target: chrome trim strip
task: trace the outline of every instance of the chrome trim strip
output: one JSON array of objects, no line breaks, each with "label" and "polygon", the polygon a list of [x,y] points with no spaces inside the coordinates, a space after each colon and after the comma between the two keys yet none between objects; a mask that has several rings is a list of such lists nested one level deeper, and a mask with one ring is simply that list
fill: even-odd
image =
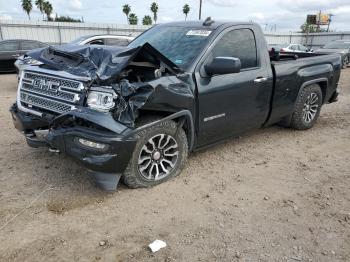
[{"label": "chrome trim strip", "polygon": [[18,85],[17,94],[17,98],[16,100],[18,109],[23,112],[30,113],[36,115],[40,117],[42,117],[43,114],[34,110],[26,108],[27,107],[22,106],[20,98],[21,89],[23,76],[24,76],[24,71],[21,72],[20,80]]},{"label": "chrome trim strip", "polygon": [[64,71],[55,71],[43,68],[41,68],[37,66],[28,65],[23,71],[32,72],[40,74],[49,75],[49,76],[61,78],[78,82],[87,82],[91,81],[91,78],[87,77],[84,77],[71,74]]},{"label": "chrome trim strip", "polygon": [[205,122],[213,120],[219,118],[224,117],[227,115],[225,113],[221,113],[223,114],[216,115],[209,117],[207,117],[203,119],[204,121]]},{"label": "chrome trim strip", "polygon": [[[48,94],[38,92],[34,90],[23,87],[23,84],[21,87],[21,90],[44,96],[59,100],[64,101],[68,101],[56,96],[52,96]],[[58,90],[62,92],[62,93],[74,95],[73,100],[69,100],[69,102],[76,102],[80,100],[79,96],[80,95],[75,93],[62,90],[59,88]]]},{"label": "chrome trim strip", "polygon": [[77,91],[82,91],[84,88],[83,84],[79,81],[74,80],[61,77],[52,75],[50,74],[43,74],[27,70],[26,69],[25,73],[33,74],[39,76],[47,77],[49,78],[61,80],[73,82],[78,84],[78,88],[77,89],[65,86],[60,86],[66,89]]},{"label": "chrome trim strip", "polygon": [[[73,110],[77,108],[76,107],[70,104],[62,103],[64,102],[57,101],[40,96],[35,95],[27,92],[25,91],[23,91],[22,94],[26,94],[37,98],[46,101],[59,104],[70,107],[72,111]],[[36,104],[32,102],[29,103],[32,104],[39,107],[47,110],[50,111],[58,113],[63,113],[67,111],[61,111],[53,110],[52,107],[48,107],[38,104]],[[29,102],[23,101],[26,103],[28,103]]]}]

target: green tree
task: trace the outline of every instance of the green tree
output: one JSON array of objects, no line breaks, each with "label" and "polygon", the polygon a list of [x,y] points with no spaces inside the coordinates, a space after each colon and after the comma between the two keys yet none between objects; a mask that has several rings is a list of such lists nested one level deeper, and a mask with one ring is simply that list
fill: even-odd
[{"label": "green tree", "polygon": [[309,33],[322,32],[326,32],[327,30],[327,29],[319,27],[316,26],[318,25],[309,24],[305,22],[304,24],[300,26],[301,32],[304,33]]},{"label": "green tree", "polygon": [[47,17],[47,21],[51,21],[51,17],[50,17],[53,11],[53,8],[50,2],[46,1],[43,4],[43,10]]},{"label": "green tree", "polygon": [[83,20],[77,19],[75,19],[68,16],[58,16],[56,12],[56,16],[54,20],[54,21],[59,22],[72,22],[81,23],[82,21]]},{"label": "green tree", "polygon": [[122,9],[124,14],[126,15],[127,21],[129,24],[129,13],[131,12],[131,8],[130,5],[126,4],[124,4]]},{"label": "green tree", "polygon": [[135,15],[137,14],[131,13],[128,18],[130,26],[131,25],[137,25],[138,23],[138,17]]},{"label": "green tree", "polygon": [[152,20],[151,16],[147,15],[145,15],[142,21],[142,24],[145,25],[152,25]]},{"label": "green tree", "polygon": [[186,3],[183,7],[183,12],[185,15],[185,20],[187,20],[187,16],[190,11],[190,6],[187,4]]},{"label": "green tree", "polygon": [[155,2],[154,1],[151,5],[150,10],[152,11],[153,15],[153,19],[156,24],[157,21],[157,16],[158,10],[159,8],[157,3]]},{"label": "green tree", "polygon": [[40,11],[43,16],[43,20],[44,18],[44,12],[43,5],[45,1],[43,0],[36,0],[35,3],[36,6]]},{"label": "green tree", "polygon": [[22,0],[22,7],[23,9],[27,14],[30,21],[30,12],[31,12],[33,8],[32,1],[30,0]]}]

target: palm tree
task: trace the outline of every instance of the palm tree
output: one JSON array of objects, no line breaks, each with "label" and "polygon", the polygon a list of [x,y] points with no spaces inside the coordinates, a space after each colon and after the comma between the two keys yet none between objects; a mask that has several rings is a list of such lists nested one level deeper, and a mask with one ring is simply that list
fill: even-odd
[{"label": "palm tree", "polygon": [[53,8],[50,2],[46,1],[43,4],[43,10],[47,17],[47,21],[50,21],[51,19],[50,17],[52,13],[53,9]]},{"label": "palm tree", "polygon": [[130,26],[131,25],[137,25],[138,23],[138,17],[135,15],[137,14],[131,13],[128,18]]},{"label": "palm tree", "polygon": [[33,7],[32,4],[31,0],[22,0],[22,7],[23,9],[27,14],[29,18],[30,21],[30,12],[31,12]]},{"label": "palm tree", "polygon": [[129,22],[129,14],[131,10],[131,9],[130,5],[126,4],[124,5],[123,6],[123,12],[126,16],[128,24]]},{"label": "palm tree", "polygon": [[186,3],[183,7],[183,12],[185,15],[185,21],[187,18],[187,16],[190,11],[190,6],[187,4]]},{"label": "palm tree", "polygon": [[142,21],[143,25],[152,25],[152,20],[151,16],[147,15],[145,15]]},{"label": "palm tree", "polygon": [[159,8],[156,2],[153,2],[151,5],[150,10],[152,11],[153,15],[153,19],[156,24],[157,18],[157,13]]},{"label": "palm tree", "polygon": [[43,20],[44,18],[44,16],[43,5],[45,1],[43,0],[36,0],[35,3],[36,6],[40,11],[43,16]]}]

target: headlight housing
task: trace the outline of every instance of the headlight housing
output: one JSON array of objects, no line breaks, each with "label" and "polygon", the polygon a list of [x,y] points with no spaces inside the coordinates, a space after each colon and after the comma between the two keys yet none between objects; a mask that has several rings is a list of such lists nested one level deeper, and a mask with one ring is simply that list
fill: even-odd
[{"label": "headlight housing", "polygon": [[42,65],[43,63],[29,56],[24,56],[22,59],[23,63],[27,65]]},{"label": "headlight housing", "polygon": [[111,110],[115,105],[115,104],[114,100],[117,98],[117,94],[109,87],[110,88],[98,88],[98,90],[93,90],[93,89],[88,93],[87,102],[88,107],[95,110],[103,112],[107,112]]}]

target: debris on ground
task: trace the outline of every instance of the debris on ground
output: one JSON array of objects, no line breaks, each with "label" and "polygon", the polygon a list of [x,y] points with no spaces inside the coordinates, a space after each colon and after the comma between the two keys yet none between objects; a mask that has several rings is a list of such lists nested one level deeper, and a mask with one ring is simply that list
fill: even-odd
[{"label": "debris on ground", "polygon": [[165,248],[167,245],[164,241],[160,240],[156,239],[158,240],[156,240],[150,244],[149,243],[149,247],[153,253],[157,252],[158,251],[162,248]]}]

